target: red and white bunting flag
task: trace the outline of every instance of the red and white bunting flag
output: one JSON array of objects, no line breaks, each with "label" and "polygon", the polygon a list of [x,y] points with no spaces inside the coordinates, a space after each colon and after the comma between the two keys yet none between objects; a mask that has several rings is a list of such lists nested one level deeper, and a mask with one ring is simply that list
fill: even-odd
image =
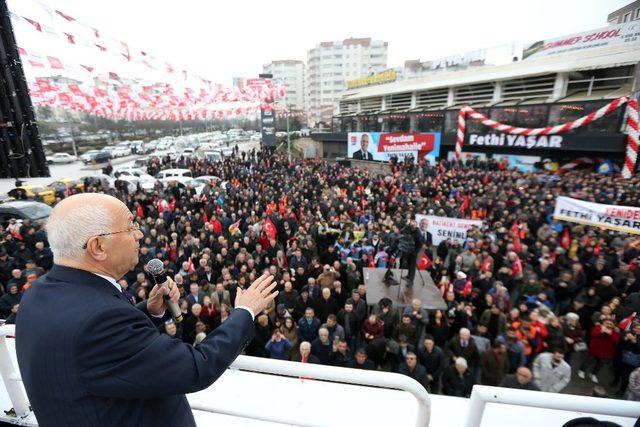
[{"label": "red and white bunting flag", "polygon": [[18,47],[19,53],[22,56],[28,56],[27,52],[24,48],[20,47]]},{"label": "red and white bunting flag", "polygon": [[57,14],[66,20],[70,22],[72,22],[76,20],[72,17],[58,10],[55,10],[56,15]]},{"label": "red and white bunting flag", "polygon": [[24,17],[22,18],[24,19],[36,28],[38,32],[39,31],[42,32],[42,25],[38,22],[34,20]]},{"label": "red and white bunting flag", "polygon": [[66,35],[68,43],[71,44],[76,44],[75,41],[75,36],[72,36],[74,35],[67,33],[63,33]]},{"label": "red and white bunting flag", "polygon": [[107,51],[107,48],[104,46],[97,44],[94,45],[100,49],[100,51],[105,52]]}]

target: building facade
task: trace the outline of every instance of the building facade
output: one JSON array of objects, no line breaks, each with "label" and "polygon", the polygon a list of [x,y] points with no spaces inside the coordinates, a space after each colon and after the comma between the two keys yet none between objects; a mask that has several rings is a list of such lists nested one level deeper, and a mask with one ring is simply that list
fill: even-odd
[{"label": "building facade", "polygon": [[624,23],[636,20],[640,20],[640,0],[637,0],[609,14],[606,21],[610,24],[617,24]]},{"label": "building facade", "polygon": [[263,73],[272,74],[274,79],[280,80],[284,83],[286,90],[286,96],[277,101],[278,104],[292,111],[301,112],[306,110],[305,81],[305,65],[303,61],[297,60],[276,60],[264,65],[263,66]]},{"label": "building facade", "polygon": [[[459,112],[461,107],[468,105],[496,121],[519,127],[537,128],[561,124],[577,119],[602,107],[615,98],[636,94],[640,89],[638,77],[640,58],[640,42],[632,41],[603,47],[597,47],[555,55],[536,57],[493,67],[486,66],[426,75],[422,77],[344,91],[339,102],[339,113],[334,115],[331,134],[313,134],[314,139],[322,143],[322,155],[329,158],[346,157],[348,132],[434,132],[441,133],[440,156],[447,158],[455,148]],[[624,131],[624,109],[619,109],[587,126],[563,134],[561,147],[554,149],[523,148],[503,142],[498,133],[474,121],[468,121],[465,136],[465,150],[489,156],[522,155],[562,159],[591,156],[614,159],[624,158],[626,138]],[[491,144],[476,142],[488,136],[493,138]]]},{"label": "building facade", "polygon": [[307,66],[307,75],[308,117],[309,123],[313,126],[320,122],[329,123],[336,109],[338,99],[345,88],[347,81],[384,71],[387,67],[387,55],[388,43],[368,38],[351,38],[340,41],[323,42],[308,51]]}]

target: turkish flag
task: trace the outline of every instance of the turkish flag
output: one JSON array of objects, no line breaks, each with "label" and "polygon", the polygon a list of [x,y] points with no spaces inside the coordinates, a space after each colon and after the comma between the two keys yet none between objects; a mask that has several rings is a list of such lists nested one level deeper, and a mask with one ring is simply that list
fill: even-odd
[{"label": "turkish flag", "polygon": [[270,239],[275,239],[277,234],[276,226],[270,218],[267,218],[263,227],[264,232],[265,232]]},{"label": "turkish flag", "polygon": [[425,270],[429,269],[432,265],[432,262],[430,258],[424,253],[423,253],[419,261],[418,262],[418,269],[421,270]]},{"label": "turkish flag", "polygon": [[472,282],[470,277],[465,284],[465,285],[461,293],[462,297],[466,297],[470,295],[472,291]]},{"label": "turkish flag", "polygon": [[68,33],[63,33],[66,35],[68,43],[72,44],[76,44],[75,41],[75,39],[73,35]]}]

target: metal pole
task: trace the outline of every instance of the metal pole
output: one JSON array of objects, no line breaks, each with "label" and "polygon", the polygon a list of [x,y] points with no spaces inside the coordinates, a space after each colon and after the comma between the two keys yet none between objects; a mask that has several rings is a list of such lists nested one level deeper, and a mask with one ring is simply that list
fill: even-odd
[{"label": "metal pole", "polygon": [[[288,112],[286,117],[287,133],[287,146],[288,158],[288,162],[291,163],[291,153],[290,140],[289,121],[289,114]],[[289,109],[287,105],[287,109],[289,112]]]}]

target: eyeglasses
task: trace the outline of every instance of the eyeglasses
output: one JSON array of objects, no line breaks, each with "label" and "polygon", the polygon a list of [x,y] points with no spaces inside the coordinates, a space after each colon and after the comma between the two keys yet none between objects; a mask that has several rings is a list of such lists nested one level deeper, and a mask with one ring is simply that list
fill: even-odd
[{"label": "eyeglasses", "polygon": [[[113,232],[105,233],[103,233],[91,236],[92,237],[101,237],[122,233],[139,231],[141,226],[137,223],[132,221],[127,229],[122,230]],[[82,246],[82,249],[87,249],[88,241]]]}]

